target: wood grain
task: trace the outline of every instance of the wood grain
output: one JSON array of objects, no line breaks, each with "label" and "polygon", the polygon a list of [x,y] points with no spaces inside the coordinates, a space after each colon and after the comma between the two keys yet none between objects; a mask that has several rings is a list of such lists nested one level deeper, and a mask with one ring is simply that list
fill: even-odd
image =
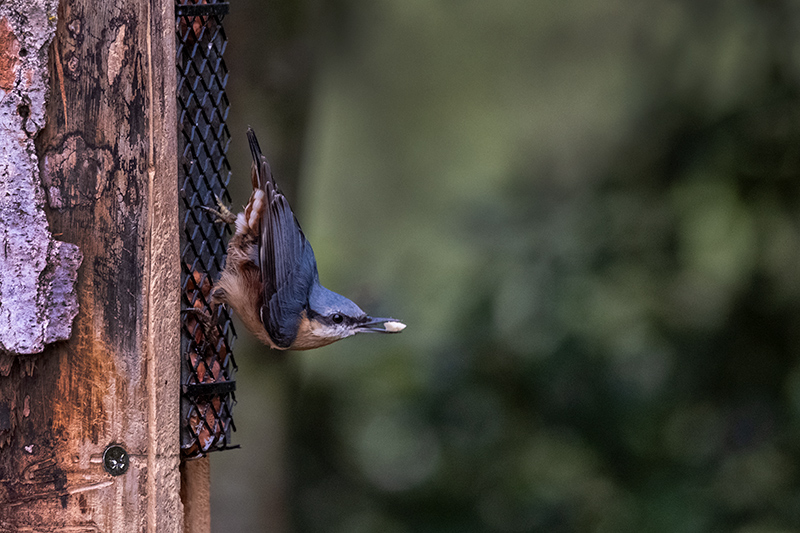
[{"label": "wood grain", "polygon": [[[179,264],[173,1],[133,0],[110,2],[63,0],[59,6],[56,34],[50,53],[50,85],[46,127],[36,140],[45,188],[50,226],[60,239],[77,244],[85,257],[76,282],[80,307],[71,339],[47,349],[35,361],[32,377],[12,370],[8,378],[0,378],[0,398],[15,398],[8,412],[19,421],[10,443],[0,450],[0,531],[34,530],[182,532],[182,508],[179,496]],[[102,453],[110,443],[122,445],[130,455],[130,469],[114,478],[103,469]]]},{"label": "wood grain", "polygon": [[211,533],[210,496],[210,457],[204,457],[197,459],[184,461],[181,466],[181,497],[184,507],[184,533]]}]

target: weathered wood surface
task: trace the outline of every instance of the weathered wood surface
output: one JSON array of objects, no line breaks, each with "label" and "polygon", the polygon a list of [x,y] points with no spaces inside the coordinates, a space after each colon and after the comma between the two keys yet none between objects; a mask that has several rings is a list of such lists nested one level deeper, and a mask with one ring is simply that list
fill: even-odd
[{"label": "weathered wood surface", "polygon": [[184,533],[211,533],[210,496],[210,457],[196,459],[185,461],[181,464],[181,498],[184,505]]},{"label": "weathered wood surface", "polygon": [[[176,122],[174,98],[174,24],[172,0],[128,0],[122,1],[62,0],[58,7],[57,26],[49,57],[50,78],[45,127],[36,140],[51,230],[62,241],[77,244],[84,256],[77,280],[79,307],[71,340],[54,344],[26,364],[15,362],[8,377],[0,377],[0,427],[3,423],[2,408],[15,424],[0,452],[0,531],[121,531],[176,532],[182,529],[178,443],[179,369],[179,275]],[[127,473],[114,478],[103,468],[102,453],[111,443],[122,445],[131,456]],[[23,375],[24,367],[35,367],[32,375]]]}]

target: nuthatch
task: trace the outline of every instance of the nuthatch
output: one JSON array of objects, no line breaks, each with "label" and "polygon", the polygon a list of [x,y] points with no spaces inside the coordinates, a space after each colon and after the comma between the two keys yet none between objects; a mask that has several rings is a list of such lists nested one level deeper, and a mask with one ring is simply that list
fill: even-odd
[{"label": "nuthatch", "polygon": [[392,318],[377,318],[369,316],[350,300],[320,285],[314,253],[299,225],[286,198],[280,191],[272,175],[269,164],[262,154],[254,132],[248,128],[247,134],[253,160],[251,176],[253,191],[245,209],[235,217],[222,205],[217,213],[223,221],[236,224],[236,231],[229,243],[225,268],[212,294],[212,305],[223,303],[230,305],[248,329],[260,340],[274,349],[304,350],[320,347],[361,332],[397,333],[406,326]]}]

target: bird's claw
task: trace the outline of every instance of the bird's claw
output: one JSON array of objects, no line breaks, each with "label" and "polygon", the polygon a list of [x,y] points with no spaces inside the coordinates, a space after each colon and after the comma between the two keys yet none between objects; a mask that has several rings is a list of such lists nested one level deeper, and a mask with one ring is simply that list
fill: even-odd
[{"label": "bird's claw", "polygon": [[232,224],[236,222],[236,216],[222,201],[215,193],[215,200],[217,209],[205,206],[200,206],[201,209],[215,216],[214,222],[219,223]]}]

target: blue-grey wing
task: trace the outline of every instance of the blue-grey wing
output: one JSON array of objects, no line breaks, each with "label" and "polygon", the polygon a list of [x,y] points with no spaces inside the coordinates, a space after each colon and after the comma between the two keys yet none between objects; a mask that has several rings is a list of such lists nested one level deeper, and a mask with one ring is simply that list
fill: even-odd
[{"label": "blue-grey wing", "polygon": [[288,348],[295,339],[303,311],[307,307],[310,290],[317,276],[313,251],[293,213],[288,201],[275,184],[268,162],[261,152],[254,132],[249,129],[248,134],[253,161],[253,184],[265,192],[265,210],[261,222],[259,260],[263,284],[263,302],[261,310],[262,324],[277,347]]}]

